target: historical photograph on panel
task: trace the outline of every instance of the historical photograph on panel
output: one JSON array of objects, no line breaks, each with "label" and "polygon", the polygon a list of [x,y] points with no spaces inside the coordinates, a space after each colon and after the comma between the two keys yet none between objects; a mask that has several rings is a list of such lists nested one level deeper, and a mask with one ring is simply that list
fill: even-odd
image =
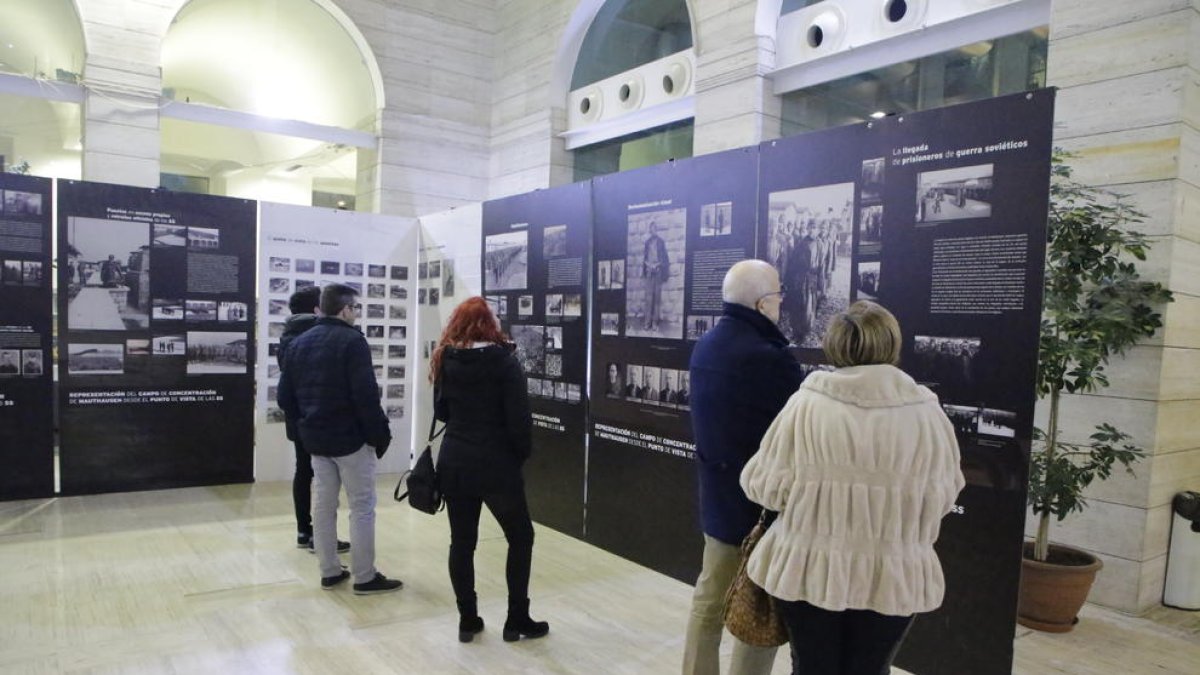
[{"label": "historical photograph on panel", "polygon": [[320,273],[324,275],[341,275],[341,263],[337,261],[321,261],[320,266]]},{"label": "historical photograph on panel", "polygon": [[692,340],[698,340],[711,328],[713,317],[708,315],[689,315],[687,318],[687,339]]},{"label": "historical photograph on panel", "polygon": [[248,308],[246,303],[242,302],[231,302],[223,301],[218,303],[217,320],[225,322],[235,322],[246,321],[248,317]]},{"label": "historical photograph on panel", "polygon": [[969,436],[977,433],[980,413],[980,408],[975,406],[968,406],[947,404],[943,404],[942,407],[950,421],[956,433],[962,436]]},{"label": "historical photograph on panel", "polygon": [[601,313],[601,327],[600,329],[601,335],[607,335],[616,336],[620,334],[620,317],[619,313]]},{"label": "historical photograph on panel", "polygon": [[186,341],[184,335],[163,335],[163,336],[153,336],[151,349],[154,356],[184,356],[186,352]]},{"label": "historical photograph on panel", "polygon": [[443,263],[443,297],[446,298],[452,297],[455,293],[456,280],[454,262],[453,260],[445,260]]},{"label": "historical photograph on panel", "polygon": [[563,373],[563,354],[545,354],[545,375],[548,377],[561,377]]},{"label": "historical photograph on panel", "polygon": [[393,304],[388,306],[388,318],[394,320],[405,320],[408,318],[407,313],[407,307],[403,305],[397,305]]},{"label": "historical photograph on panel", "polygon": [[1016,412],[985,408],[980,411],[978,422],[978,430],[979,434],[1009,438],[1015,438]]},{"label": "historical photograph on panel", "polygon": [[385,327],[382,325],[367,325],[365,328],[365,337],[373,339],[377,338],[381,339],[385,337]]},{"label": "historical photograph on panel", "polygon": [[387,266],[379,264],[369,264],[367,267],[367,276],[374,278],[386,278],[387,274]]},{"label": "historical photograph on panel", "polygon": [[124,374],[124,345],[119,343],[115,344],[101,344],[71,343],[68,349],[68,372],[73,375],[91,375]]},{"label": "historical photograph on panel", "polygon": [[880,267],[881,263],[877,261],[871,262],[858,262],[855,281],[855,299],[877,300],[879,293]]},{"label": "historical photograph on panel", "polygon": [[44,279],[43,261],[22,261],[21,266],[21,274],[22,284],[26,286],[41,286]]},{"label": "historical photograph on panel", "polygon": [[[179,321],[184,319],[185,315],[184,304],[182,300],[174,299],[165,299],[157,298],[153,300],[152,311],[152,319],[156,321]],[[284,303],[284,308],[286,311],[286,303]]]},{"label": "historical photograph on panel", "polygon": [[683,409],[690,409],[690,378],[688,370],[680,370],[678,373],[678,388],[677,405]]},{"label": "historical photograph on panel", "polygon": [[188,248],[214,250],[220,248],[220,233],[218,229],[214,228],[194,227],[187,228]]},{"label": "historical photograph on panel", "polygon": [[428,289],[428,304],[431,306],[437,306],[440,301],[440,288],[433,287]]},{"label": "historical photograph on panel", "polygon": [[526,378],[527,384],[527,393],[531,396],[535,396],[540,397],[542,392],[542,380],[537,378],[528,377]]},{"label": "historical photograph on panel", "polygon": [[291,280],[285,277],[270,277],[268,283],[268,288],[270,293],[279,294],[289,294],[291,291]]},{"label": "historical photograph on panel", "polygon": [[611,262],[607,260],[603,260],[597,262],[597,290],[610,290]]},{"label": "historical photograph on panel", "polygon": [[367,285],[366,293],[366,297],[370,299],[384,299],[387,295],[387,289],[385,284],[371,283]]},{"label": "historical photograph on panel", "polygon": [[407,280],[409,277],[409,268],[406,266],[391,266],[391,280]]},{"label": "historical photograph on panel", "polygon": [[523,317],[532,316],[534,309],[534,301],[532,295],[521,295],[518,299],[518,314]]},{"label": "historical photograph on panel", "polygon": [[642,367],[639,365],[631,364],[626,367],[625,378],[625,389],[624,387],[625,398],[632,400],[640,398],[639,394],[642,383]]},{"label": "historical photograph on panel", "polygon": [[275,257],[273,256],[269,258],[269,270],[273,273],[291,273],[291,259],[284,257]]},{"label": "historical photograph on panel", "polygon": [[858,232],[858,251],[860,255],[872,255],[877,254],[881,251],[883,204],[875,204],[861,207],[859,211]]},{"label": "historical photograph on panel", "polygon": [[20,350],[16,349],[0,349],[0,375],[16,375],[20,374]]},{"label": "historical photograph on panel", "polygon": [[68,222],[68,261],[69,297],[67,325],[72,330],[117,330],[148,328],[151,305],[150,292],[150,226],[145,223],[73,217]]},{"label": "historical photograph on panel", "polygon": [[678,370],[664,368],[661,372],[661,386],[659,392],[659,402],[666,405],[675,406],[678,404]]},{"label": "historical photograph on panel", "polygon": [[623,369],[621,364],[614,362],[606,363],[604,386],[604,393],[607,398],[620,398],[624,395],[625,389]]},{"label": "historical photograph on panel", "polygon": [[582,387],[578,384],[567,383],[567,401],[570,403],[580,403],[582,396]]},{"label": "historical photograph on panel", "polygon": [[418,265],[418,280],[424,280],[428,278],[428,262],[420,262]]},{"label": "historical photograph on panel", "polygon": [[387,368],[387,377],[390,379],[402,379],[406,377],[406,367],[402,365],[389,365]]},{"label": "historical photograph on panel", "polygon": [[361,282],[346,281],[344,282],[346,286],[352,289],[360,296],[361,296],[363,292],[363,288]]},{"label": "historical photograph on panel", "polygon": [[883,199],[882,195],[884,184],[885,157],[866,159],[862,163],[860,195],[863,202]]},{"label": "historical photograph on panel", "polygon": [[546,345],[548,350],[561,351],[563,348],[563,330],[562,326],[548,326],[546,329]]},{"label": "historical photograph on panel", "polygon": [[187,226],[163,224],[156,224],[152,226],[152,245],[156,247],[182,247],[187,245]]},{"label": "historical photograph on panel", "polygon": [[389,298],[395,300],[407,300],[408,296],[408,291],[406,287],[399,285],[391,285],[389,289]]},{"label": "historical photograph on panel", "polygon": [[806,348],[819,348],[830,317],[848,307],[851,288],[850,259],[854,202],[854,183],[840,183],[771,193],[769,200],[767,258],[779,272],[787,292],[782,301],[780,328],[792,344]]},{"label": "historical photograph on panel", "polygon": [[[407,334],[407,326],[392,326],[388,328],[388,339],[393,340],[406,340]],[[380,355],[382,358],[382,351]]]},{"label": "historical photograph on panel", "polygon": [[684,262],[686,254],[686,208],[675,209],[634,214],[629,216],[628,225],[625,290],[626,294],[625,328],[626,336],[682,339],[684,316]]},{"label": "historical photograph on panel", "polygon": [[920,173],[917,182],[917,222],[932,222],[971,218],[989,217],[991,213],[993,170],[992,163],[965,167]]},{"label": "historical photograph on panel", "polygon": [[2,273],[0,273],[4,284],[9,285],[20,285],[22,277],[22,268],[21,261],[17,260],[4,260]]},{"label": "historical photograph on panel", "polygon": [[393,359],[402,359],[406,358],[406,345],[388,345],[387,354],[388,352],[388,358]]},{"label": "historical photograph on panel", "polygon": [[3,209],[5,214],[11,216],[30,216],[43,215],[43,201],[41,193],[37,193],[14,190],[5,190],[3,194]]},{"label": "historical photograph on panel", "polygon": [[561,294],[550,294],[546,296],[546,316],[562,316],[564,308],[564,296]]},{"label": "historical photograph on panel", "polygon": [[707,237],[732,234],[732,202],[720,202],[722,203],[706,204],[701,207],[701,219],[700,236]]},{"label": "historical photograph on panel", "polygon": [[657,404],[659,400],[660,387],[661,377],[660,368],[655,366],[642,366],[642,380],[637,391],[637,398],[645,402]]},{"label": "historical photograph on panel", "polygon": [[427,304],[427,288],[419,288],[418,291],[418,304],[423,305]]},{"label": "historical photograph on panel", "polygon": [[567,225],[547,226],[543,232],[543,254],[545,258],[559,257],[567,254]]},{"label": "historical photograph on panel", "polygon": [[245,374],[247,366],[247,356],[248,334],[244,332],[222,332],[188,331],[187,336],[187,375],[206,374]]},{"label": "historical photograph on panel", "polygon": [[568,317],[578,317],[582,316],[582,294],[566,294],[563,298],[563,316]]},{"label": "historical photograph on panel", "polygon": [[383,345],[379,344],[369,344],[369,350],[370,354],[373,361],[378,361],[383,359],[384,351]]},{"label": "historical photograph on panel", "polygon": [[364,266],[362,263],[348,262],[344,264],[343,272],[345,276],[359,277],[363,276]]},{"label": "historical photograph on panel", "polygon": [[388,398],[395,399],[401,399],[405,397],[406,386],[403,384],[389,384],[386,389]]},{"label": "historical photograph on panel", "polygon": [[268,378],[273,379],[279,378],[281,371],[279,366],[273,363],[268,365]]},{"label": "historical photograph on panel", "polygon": [[186,300],[186,321],[189,323],[196,323],[208,321],[215,321],[217,318],[217,302],[206,300]]},{"label": "historical photograph on panel", "polygon": [[918,379],[933,382],[956,391],[963,391],[975,383],[976,361],[982,347],[982,340],[977,337],[951,337],[916,335],[914,339],[914,353],[913,362],[910,367]]},{"label": "historical photograph on panel", "polygon": [[44,354],[42,350],[38,349],[26,349],[22,350],[21,367],[22,374],[27,376],[40,375],[44,374]]},{"label": "historical photograph on panel", "polygon": [[365,311],[366,313],[366,318],[371,319],[383,319],[386,315],[386,305],[379,303],[371,303],[366,305]]},{"label": "historical photograph on panel", "polygon": [[388,418],[393,419],[400,419],[404,417],[405,411],[404,405],[392,404],[385,407],[385,413]]},{"label": "historical photograph on panel", "polygon": [[554,382],[554,396],[555,400],[564,401],[568,401],[568,390],[567,383],[563,382]]},{"label": "historical photograph on panel", "polygon": [[484,288],[489,291],[502,290],[521,290],[527,287],[528,232],[521,231],[490,235],[485,238]]},{"label": "historical photograph on panel", "polygon": [[150,339],[142,338],[126,339],[126,356],[143,356],[150,355],[151,351],[151,343]]},{"label": "historical photograph on panel", "polygon": [[511,336],[517,348],[516,354],[526,374],[535,375],[540,375],[544,374],[545,354],[545,334],[543,326],[515,325],[511,327]]},{"label": "historical photograph on panel", "polygon": [[611,260],[610,288],[613,290],[620,290],[624,288],[625,282],[625,261],[622,259],[618,260]]},{"label": "historical photograph on panel", "polygon": [[314,260],[310,259],[295,259],[295,271],[298,273],[302,273],[311,274],[316,272],[316,264]]},{"label": "historical photograph on panel", "polygon": [[547,379],[542,381],[543,388],[542,389],[542,397],[549,399],[554,399],[554,381]]},{"label": "historical photograph on panel", "polygon": [[433,260],[428,263],[429,277],[431,279],[439,279],[441,276],[442,260]]},{"label": "historical photograph on panel", "polygon": [[306,288],[315,286],[316,282],[310,279],[301,279],[299,278],[295,280],[295,290],[298,291]]}]

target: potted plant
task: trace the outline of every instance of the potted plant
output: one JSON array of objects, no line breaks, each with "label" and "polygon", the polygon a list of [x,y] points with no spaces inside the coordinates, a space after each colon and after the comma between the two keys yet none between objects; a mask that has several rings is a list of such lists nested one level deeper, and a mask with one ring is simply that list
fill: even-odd
[{"label": "potted plant", "polygon": [[1026,542],[1017,619],[1021,624],[1046,631],[1065,632],[1072,628],[1102,563],[1089,553],[1049,543],[1051,515],[1060,521],[1087,505],[1081,493],[1096,479],[1108,479],[1116,463],[1132,473],[1131,465],[1145,455],[1143,450],[1130,443],[1130,436],[1108,423],[1098,424],[1086,443],[1064,441],[1060,421],[1060,405],[1062,393],[1086,393],[1109,386],[1104,367],[1114,355],[1121,355],[1140,339],[1152,336],[1163,323],[1156,307],[1173,299],[1161,284],[1140,279],[1135,261],[1143,261],[1150,244],[1145,234],[1127,228],[1143,221],[1145,215],[1133,208],[1123,197],[1074,182],[1064,153],[1056,152],[1053,161],[1045,277],[1044,308],[1039,348],[1038,396],[1049,399],[1048,429],[1035,428],[1028,496],[1029,503],[1039,522],[1035,542]]}]

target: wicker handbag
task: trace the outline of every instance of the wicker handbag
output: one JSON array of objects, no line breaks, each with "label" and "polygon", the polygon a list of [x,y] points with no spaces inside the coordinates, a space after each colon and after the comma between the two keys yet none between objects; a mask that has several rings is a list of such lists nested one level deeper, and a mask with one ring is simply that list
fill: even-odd
[{"label": "wicker handbag", "polygon": [[746,567],[751,554],[767,529],[766,510],[744,540],[741,546],[741,558],[736,575],[725,597],[724,622],[730,633],[746,644],[761,647],[777,647],[787,643],[789,639],[784,622],[775,605],[774,599],[747,576]]}]

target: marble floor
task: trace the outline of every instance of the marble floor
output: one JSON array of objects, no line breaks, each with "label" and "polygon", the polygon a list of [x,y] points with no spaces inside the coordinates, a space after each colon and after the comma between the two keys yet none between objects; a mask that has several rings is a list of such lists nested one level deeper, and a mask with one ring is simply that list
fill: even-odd
[{"label": "marble floor", "polygon": [[[539,526],[532,586],[533,614],[552,623],[547,639],[509,644],[498,636],[505,610],[503,579],[504,541],[495,523],[485,516],[477,558],[481,612],[489,626],[473,645],[455,641],[456,616],[444,564],[449,535],[443,516],[432,518],[390,501],[391,477],[381,477],[377,526],[378,564],[383,573],[404,579],[406,588],[395,594],[359,598],[345,586],[331,592],[319,590],[315,558],[295,548],[289,484],[276,483],[0,503],[0,673],[677,673],[690,594],[690,587]],[[1200,662],[1200,614],[1161,610],[1141,619],[1090,606],[1072,634],[1055,636],[1019,631],[1015,671],[1019,673],[1196,673]],[[780,655],[774,673],[788,672],[788,658]]]}]

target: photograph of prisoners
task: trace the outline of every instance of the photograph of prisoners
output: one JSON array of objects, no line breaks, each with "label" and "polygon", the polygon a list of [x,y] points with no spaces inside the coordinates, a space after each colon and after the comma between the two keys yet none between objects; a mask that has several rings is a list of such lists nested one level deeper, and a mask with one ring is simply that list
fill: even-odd
[{"label": "photograph of prisoners", "polygon": [[727,235],[732,232],[732,202],[723,202],[703,205],[701,209],[701,219],[700,236],[705,237]]},{"label": "photograph of prisoners", "polygon": [[770,193],[769,204],[767,251],[768,261],[776,267],[786,290],[781,307],[780,329],[793,345],[805,348],[818,348],[830,318],[848,306],[850,294],[850,250],[852,235],[854,183],[841,183]]},{"label": "photograph of prisoners", "polygon": [[917,222],[934,222],[961,219],[990,217],[992,208],[993,164],[983,164],[917,174]]},{"label": "photograph of prisoners", "polygon": [[44,354],[42,350],[38,349],[25,349],[21,351],[21,374],[28,376],[41,375],[45,372],[44,367]]},{"label": "photograph of prisoners", "polygon": [[554,257],[566,256],[567,252],[567,225],[547,226],[543,231],[543,256],[548,259]]},{"label": "photograph of prisoners", "polygon": [[545,330],[543,326],[515,325],[511,329],[511,335],[516,347],[516,355],[527,375],[542,375],[545,371],[546,352],[545,335]]},{"label": "photograph of prisoners", "polygon": [[869,262],[859,262],[857,266],[855,284],[855,299],[877,300],[879,295],[880,261],[871,261]]},{"label": "photograph of prisoners", "polygon": [[977,434],[1006,438],[1014,438],[1017,416],[1015,412],[976,406],[971,406],[943,404],[943,408],[950,420],[957,434],[965,436]]},{"label": "photograph of prisoners", "polygon": [[861,198],[864,202],[877,200],[881,199],[884,185],[885,165],[885,157],[866,159],[862,163],[860,192]]},{"label": "photograph of prisoners", "polygon": [[188,331],[187,336],[187,375],[210,374],[243,374],[247,372],[247,356],[248,334],[244,332],[220,332]]},{"label": "photograph of prisoners", "polygon": [[688,373],[686,369],[682,370],[644,365],[629,365],[625,368],[623,388],[615,389],[620,384],[622,368],[618,363],[610,363],[606,365],[605,384],[605,396],[612,396],[611,391],[622,391],[625,400],[671,408],[688,409],[690,397]]},{"label": "photograph of prisoners", "polygon": [[124,345],[120,343],[111,344],[81,343],[71,343],[68,348],[68,372],[73,375],[95,375],[124,374]]},{"label": "photograph of prisoners", "polygon": [[526,289],[527,283],[528,232],[520,231],[485,236],[484,286],[487,291]]},{"label": "photograph of prisoners", "polygon": [[151,349],[154,356],[185,356],[186,352],[186,338],[182,335],[161,335],[163,336],[153,336]]},{"label": "photograph of prisoners", "polygon": [[43,194],[16,190],[4,190],[3,195],[3,211],[6,216],[35,216],[43,214]]},{"label": "photograph of prisoners", "polygon": [[20,372],[20,350],[16,349],[0,349],[0,375],[18,375]]},{"label": "photograph of prisoners", "polygon": [[72,217],[68,221],[68,304],[67,327],[72,330],[114,330],[143,329],[148,327],[151,307],[150,288],[150,227],[147,223]]},{"label": "photograph of prisoners", "polygon": [[874,204],[861,207],[859,212],[858,233],[858,247],[859,253],[878,254],[881,248],[882,235],[883,204]]},{"label": "photograph of prisoners", "polygon": [[982,340],[977,337],[950,337],[915,335],[914,340],[914,353],[911,370],[918,379],[940,385],[938,389],[947,388],[955,392],[962,391],[975,383],[976,362],[982,349]]},{"label": "photograph of prisoners", "polygon": [[[684,275],[686,252],[686,208],[679,208],[633,214],[628,218],[627,249],[624,272],[626,296],[625,317],[626,336],[683,339]],[[617,270],[612,270],[611,285],[615,280]]]}]

